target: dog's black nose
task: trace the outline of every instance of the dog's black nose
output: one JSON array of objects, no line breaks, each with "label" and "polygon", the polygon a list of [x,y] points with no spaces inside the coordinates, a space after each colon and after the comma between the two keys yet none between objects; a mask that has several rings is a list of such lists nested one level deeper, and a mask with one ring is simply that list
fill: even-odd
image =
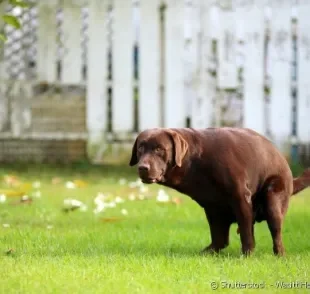
[{"label": "dog's black nose", "polygon": [[140,165],[138,168],[140,172],[148,172],[150,169],[150,165],[146,164],[142,164],[144,165]]}]

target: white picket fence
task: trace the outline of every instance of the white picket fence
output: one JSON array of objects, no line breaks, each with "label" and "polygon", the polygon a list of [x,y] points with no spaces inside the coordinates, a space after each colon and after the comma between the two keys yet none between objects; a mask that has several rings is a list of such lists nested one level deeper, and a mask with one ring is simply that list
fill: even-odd
[{"label": "white picket fence", "polygon": [[[237,0],[233,1],[193,0],[142,0],[133,2],[129,0],[76,0],[59,2],[55,0],[37,1],[33,18],[27,20],[30,25],[22,30],[23,37],[15,41],[13,33],[3,52],[13,52],[15,44],[20,44],[14,55],[19,67],[15,75],[9,73],[8,68],[13,66],[5,56],[0,63],[0,74],[2,93],[6,91],[9,83],[15,82],[28,88],[40,83],[65,86],[80,86],[86,89],[86,110],[87,133],[90,144],[100,144],[107,133],[123,137],[144,129],[161,126],[168,127],[190,127],[200,128],[223,125],[223,121],[234,121],[233,125],[244,125],[269,136],[276,144],[283,147],[295,136],[300,143],[310,143],[310,124],[308,120],[310,113],[310,0],[304,0]],[[134,46],[138,47],[138,78],[135,73]],[[15,135],[20,136],[26,131],[21,127]],[[110,113],[112,114],[111,127],[107,128]],[[27,132],[31,134],[31,114]],[[29,71],[29,60],[35,64]],[[136,100],[138,104],[138,112],[134,111]],[[109,104],[109,92],[113,96]],[[112,64],[108,63],[110,53]],[[3,118],[6,112],[2,109]]]}]

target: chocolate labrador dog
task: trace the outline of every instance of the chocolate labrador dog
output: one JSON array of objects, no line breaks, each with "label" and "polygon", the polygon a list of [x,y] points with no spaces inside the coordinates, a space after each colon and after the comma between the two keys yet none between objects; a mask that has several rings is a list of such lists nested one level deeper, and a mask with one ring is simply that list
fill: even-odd
[{"label": "chocolate labrador dog", "polygon": [[254,232],[254,223],[266,220],[273,240],[273,250],[275,255],[283,255],[285,250],[283,245],[281,232],[284,218],[288,208],[290,197],[310,185],[310,170],[306,170],[299,178],[293,178],[290,168],[285,158],[268,139],[252,130],[244,128],[210,128],[198,130],[190,128],[171,129],[155,128],[141,132],[134,143],[130,166],[137,165],[139,176],[144,183],[156,183],[169,187],[189,196],[199,204],[204,210],[210,227],[211,237],[211,244],[201,252],[218,252],[229,245],[229,230],[232,223],[237,223],[242,245],[242,254],[249,255],[255,247]]}]

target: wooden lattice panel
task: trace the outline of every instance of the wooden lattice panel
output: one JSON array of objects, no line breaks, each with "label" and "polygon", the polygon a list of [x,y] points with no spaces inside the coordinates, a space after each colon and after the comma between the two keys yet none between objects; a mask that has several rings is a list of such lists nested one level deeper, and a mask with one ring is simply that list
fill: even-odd
[{"label": "wooden lattice panel", "polygon": [[80,161],[86,159],[86,144],[85,140],[56,140],[24,139],[0,139],[0,162],[4,162],[11,163],[19,161],[22,162],[49,162],[54,163],[59,162],[66,163]]},{"label": "wooden lattice panel", "polygon": [[63,133],[70,132],[77,133],[82,132],[86,132],[86,114],[85,97],[80,97],[72,96],[67,97],[52,95],[54,96],[45,96],[33,99],[32,100],[32,104],[31,111],[32,115],[31,122],[31,126],[32,132],[56,132]]}]

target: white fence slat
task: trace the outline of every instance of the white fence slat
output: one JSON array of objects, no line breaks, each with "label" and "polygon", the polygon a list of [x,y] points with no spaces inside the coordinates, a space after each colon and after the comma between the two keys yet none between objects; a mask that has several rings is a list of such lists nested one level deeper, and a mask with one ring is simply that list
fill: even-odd
[{"label": "white fence slat", "polygon": [[292,127],[292,108],[291,85],[291,68],[292,52],[291,29],[291,0],[271,1],[272,13],[271,23],[270,56],[270,70],[272,82],[271,89],[270,116],[270,128],[272,140],[284,153],[290,136]]},{"label": "white fence slat", "polygon": [[219,24],[218,47],[218,61],[217,82],[219,89],[235,89],[238,85],[237,57],[236,52],[237,54],[236,46],[237,48],[236,31],[236,13],[234,10],[234,5],[232,0],[222,3],[219,13],[220,20]]},{"label": "white fence slat", "polygon": [[245,14],[246,11],[256,3],[255,0],[234,0],[235,6],[235,17],[236,21],[235,25],[236,25],[235,29],[238,42],[240,40],[244,40],[247,23],[247,19],[249,19]]},{"label": "white fence slat", "polygon": [[[6,94],[6,86],[2,80],[6,78],[5,65],[4,59],[3,44],[1,44],[0,51],[0,132],[3,131],[6,125],[8,118],[8,100],[5,94]],[[4,3],[0,3],[0,15],[3,15],[5,11],[5,6],[8,4]],[[0,31],[2,31],[4,24],[4,22],[2,18],[0,18]]]},{"label": "white fence slat", "polygon": [[243,89],[244,89],[243,96],[243,116],[244,118],[243,123],[244,127],[250,128],[262,134],[266,134],[265,115],[264,86],[264,40],[265,36],[264,25],[264,12],[262,2],[261,0],[255,0],[254,2],[242,7],[243,22],[246,24],[243,28],[244,42],[244,60]]},{"label": "white fence slat", "polygon": [[140,0],[140,23],[144,25],[140,25],[140,42],[139,46],[140,50],[139,71],[140,86],[139,105],[139,126],[141,130],[160,126],[161,109],[160,92],[160,82],[159,78],[160,72],[160,34],[159,13],[158,9],[160,4],[158,0],[148,1],[150,0]]},{"label": "white fence slat", "polygon": [[201,0],[202,2],[208,5],[209,5],[210,15],[210,22],[209,26],[210,35],[213,40],[218,40],[219,35],[220,31],[220,23],[221,19],[219,13],[220,15],[220,10],[217,2],[212,0],[207,0],[205,1]]},{"label": "white fence slat", "polygon": [[[6,77],[5,69],[4,54],[4,48],[3,44],[1,44],[0,51],[0,80]],[[5,12],[5,10],[7,3],[2,3],[4,2],[0,3],[0,15],[3,15]],[[4,26],[4,22],[2,17],[0,17],[0,31],[2,31]]]},{"label": "white fence slat", "polygon": [[56,11],[57,9],[56,2],[51,1],[50,3],[40,1],[38,4],[38,26],[37,55],[37,75],[38,81],[45,81],[49,83],[54,83],[57,79],[57,63],[56,61],[57,43]]},{"label": "white fence slat", "polygon": [[298,52],[297,62],[298,66],[298,72],[297,77],[298,83],[297,85],[298,89],[297,93],[298,97],[297,121],[297,125],[298,139],[303,143],[310,143],[310,125],[309,121],[310,113],[310,79],[309,81],[310,73],[310,23],[309,18],[310,6],[310,2],[305,0],[298,4],[298,39],[298,46],[297,44]]},{"label": "white fence slat", "polygon": [[184,93],[186,101],[186,114],[189,118],[192,114],[192,110],[191,105],[197,100],[199,80],[198,78],[200,63],[198,60],[199,38],[200,13],[199,15],[199,0],[194,0],[185,4],[184,15],[185,42],[184,61]]},{"label": "white fence slat", "polygon": [[62,67],[62,82],[66,84],[79,84],[82,80],[82,57],[81,34],[82,22],[81,9],[80,5],[74,3],[70,3],[70,1],[63,1],[63,27],[62,27],[64,38],[64,53]]},{"label": "white fence slat", "polygon": [[165,93],[164,116],[164,123],[165,127],[185,127],[186,117],[186,112],[184,92],[184,23],[183,19],[184,11],[184,1],[167,0],[165,28],[166,35],[165,44]]},{"label": "white fence slat", "polygon": [[212,43],[210,26],[211,24],[210,12],[211,6],[211,1],[201,0],[197,1],[197,7],[199,14],[197,17],[200,23],[198,34],[197,43],[198,49],[196,53],[197,55],[196,63],[197,69],[196,75],[197,83],[197,94],[192,101],[192,109],[191,126],[194,128],[203,128],[210,127],[212,122],[212,101],[215,97],[216,83],[209,73],[209,66],[211,55],[211,41]]},{"label": "white fence slat", "polygon": [[[87,125],[90,143],[98,143],[102,137],[104,131],[107,124],[107,55],[107,44],[108,40],[107,35],[107,12],[108,6],[106,0],[91,0],[89,4],[89,21],[88,34],[89,38],[88,47],[88,63],[87,68],[88,68],[87,91]],[[100,36],[100,41],[98,41],[98,36]]]},{"label": "white fence slat", "polygon": [[133,130],[134,115],[133,92],[133,41],[134,37],[133,22],[132,1],[114,0],[113,25],[113,54],[113,99],[112,105],[113,113],[113,132],[129,132]]}]

